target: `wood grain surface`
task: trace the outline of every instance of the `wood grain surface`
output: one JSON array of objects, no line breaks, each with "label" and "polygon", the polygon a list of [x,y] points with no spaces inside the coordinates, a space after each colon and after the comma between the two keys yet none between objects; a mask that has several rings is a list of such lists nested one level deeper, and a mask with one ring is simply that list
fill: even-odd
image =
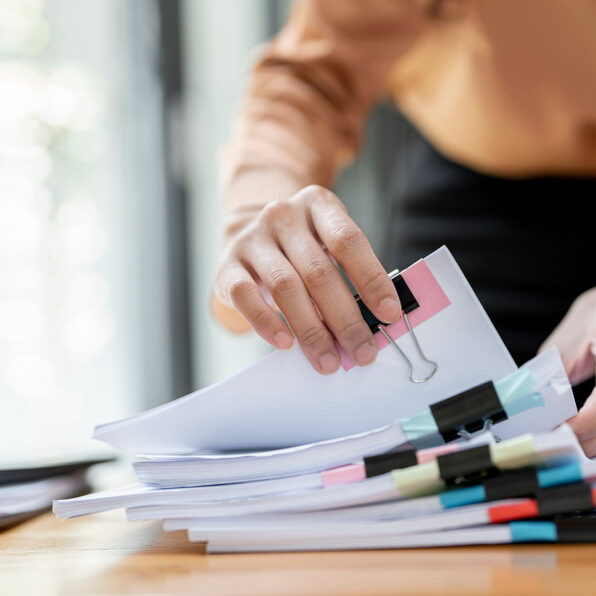
[{"label": "wood grain surface", "polygon": [[120,512],[61,522],[47,514],[0,534],[0,595],[45,596],[135,595],[281,595],[474,594],[524,595],[529,594],[575,596],[583,594],[596,595],[596,545],[530,545],[389,551],[220,555],[206,555],[201,546],[189,543],[184,532],[163,533],[158,523],[147,522],[127,523]]}]

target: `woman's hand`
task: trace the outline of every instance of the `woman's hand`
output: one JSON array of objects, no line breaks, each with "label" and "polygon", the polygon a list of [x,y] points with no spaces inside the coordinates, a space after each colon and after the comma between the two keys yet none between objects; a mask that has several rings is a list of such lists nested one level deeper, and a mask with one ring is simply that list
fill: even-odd
[{"label": "woman's hand", "polygon": [[338,370],[340,362],[335,339],[358,365],[366,365],[374,361],[377,351],[373,336],[363,319],[352,295],[334,263],[333,258],[348,275],[365,303],[378,319],[391,323],[401,316],[401,308],[395,288],[373,251],[366,237],[349,216],[343,204],[332,192],[321,186],[307,186],[288,200],[271,202],[259,211],[237,213],[228,221],[225,238],[225,251],[216,278],[214,290],[214,315],[229,326],[242,331],[242,320],[229,310],[232,306],[268,342],[276,348],[287,349],[293,345],[294,337],[279,315],[264,298],[260,287],[266,288],[287,321],[313,367],[324,375]]},{"label": "woman's hand", "polygon": [[[565,368],[572,384],[576,384],[586,380],[595,374],[596,366],[596,287],[578,296],[561,322],[541,347],[540,352],[555,345],[560,351]],[[596,456],[596,388],[588,398],[578,414],[568,421],[576,433],[586,453],[590,457]]]}]

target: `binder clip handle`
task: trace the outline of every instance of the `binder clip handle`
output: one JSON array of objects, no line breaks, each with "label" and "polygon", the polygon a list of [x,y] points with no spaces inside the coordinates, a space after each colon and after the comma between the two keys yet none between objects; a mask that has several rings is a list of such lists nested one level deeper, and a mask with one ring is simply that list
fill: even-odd
[{"label": "binder clip handle", "polygon": [[[483,425],[479,432],[489,432],[492,436],[495,442],[498,443],[503,439],[494,433],[494,425],[492,417],[484,417],[483,420]],[[469,441],[474,437],[466,428],[463,424],[456,429],[456,432],[459,437]]]},{"label": "binder clip handle", "polygon": [[461,426],[456,429],[457,436],[466,440],[469,441],[472,439],[472,434],[466,430],[464,426]]},{"label": "binder clip handle", "polygon": [[397,343],[387,332],[382,324],[379,324],[377,328],[389,343],[398,351],[409,367],[409,380],[414,383],[422,383],[428,381],[434,375],[438,368],[438,364],[427,357],[423,351],[410,323],[408,315],[404,310],[403,316],[412,339],[421,360],[431,366],[430,367],[429,372],[424,377],[414,377],[414,367],[412,362],[410,359]]},{"label": "binder clip handle", "polygon": [[483,427],[480,432],[489,432],[493,438],[496,443],[501,443],[501,437],[495,434],[494,429],[494,425],[492,417],[485,417]]},{"label": "binder clip handle", "polygon": [[492,425],[507,419],[507,415],[500,400],[493,383],[489,381],[476,386],[444,400],[430,405],[430,409],[439,431],[446,443],[461,437],[467,439],[471,438],[471,434],[481,430],[490,430]]},{"label": "binder clip handle", "polygon": [[411,324],[409,318],[408,313],[420,306],[418,302],[400,273],[397,269],[388,274],[400,299],[403,316],[409,334],[420,359],[430,368],[424,376],[415,375],[413,362],[404,351],[390,335],[385,328],[385,323],[376,318],[373,314],[363,302],[360,296],[356,295],[355,298],[365,322],[373,332],[379,331],[384,337],[398,352],[408,365],[409,369],[409,380],[414,383],[422,383],[428,381],[435,373],[438,368],[438,364],[427,357],[423,350]]}]

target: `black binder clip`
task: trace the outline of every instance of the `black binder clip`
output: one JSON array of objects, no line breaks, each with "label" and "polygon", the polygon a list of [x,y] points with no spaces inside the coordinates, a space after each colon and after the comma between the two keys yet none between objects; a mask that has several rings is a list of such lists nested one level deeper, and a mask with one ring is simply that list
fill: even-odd
[{"label": "black binder clip", "polygon": [[590,513],[584,513],[580,514],[569,514],[557,517],[553,520],[557,531],[557,542],[580,543],[592,543],[596,541],[596,517]]},{"label": "black binder clip", "polygon": [[492,460],[490,448],[488,445],[482,445],[454,453],[439,455],[436,460],[439,470],[439,475],[446,485],[450,487],[459,486],[469,486],[475,484],[482,483],[485,479],[490,478],[498,474],[498,470],[495,466]]},{"label": "black binder clip", "polygon": [[403,312],[403,316],[409,333],[416,349],[421,359],[432,367],[430,371],[425,377],[415,377],[413,363],[404,351],[397,343],[387,332],[384,328],[387,324],[376,318],[364,303],[358,294],[355,298],[365,321],[373,333],[379,331],[398,352],[408,365],[410,370],[409,377],[410,381],[414,383],[420,383],[428,381],[435,373],[438,368],[438,364],[427,357],[424,352],[413,329],[409,320],[408,313],[419,307],[419,304],[408,286],[400,274],[398,268],[389,274],[399,296]]},{"label": "black binder clip", "polygon": [[[485,431],[492,431],[492,425],[507,419],[507,415],[502,405],[497,392],[493,383],[489,381],[434,404],[430,405],[430,410],[444,442],[449,442],[461,438],[470,439],[472,434],[480,430]],[[497,443],[501,440],[493,434]]]},{"label": "black binder clip", "polygon": [[[492,436],[495,442],[498,443],[502,440],[493,430],[493,421],[491,417],[486,417],[481,421],[483,421],[483,425],[480,432],[489,432]],[[463,425],[456,429],[457,435],[462,438],[466,440],[472,440],[472,433],[468,432]]]}]

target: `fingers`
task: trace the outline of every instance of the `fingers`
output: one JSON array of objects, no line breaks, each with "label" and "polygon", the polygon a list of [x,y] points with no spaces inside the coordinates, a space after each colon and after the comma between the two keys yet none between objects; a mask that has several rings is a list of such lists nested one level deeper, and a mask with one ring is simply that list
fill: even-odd
[{"label": "fingers", "polygon": [[594,345],[596,341],[596,290],[591,290],[579,296],[573,303],[562,320],[540,347],[539,353],[554,346],[558,348],[563,364],[572,384],[577,384],[591,377],[594,373],[594,366],[596,359]]},{"label": "fingers", "polygon": [[588,398],[585,403],[576,416],[567,421],[577,436],[584,451],[588,457],[596,457],[596,388]]},{"label": "fingers", "polygon": [[232,262],[223,268],[219,276],[217,286],[223,289],[223,301],[231,303],[263,339],[278,349],[289,349],[294,344],[294,338],[280,317],[266,301],[252,276],[248,272],[241,264]]},{"label": "fingers", "polygon": [[240,314],[238,310],[226,304],[212,294],[210,304],[212,312],[216,319],[230,331],[234,333],[244,333],[251,329],[250,325],[244,317]]},{"label": "fingers", "polygon": [[587,457],[591,458],[596,457],[596,437],[584,442],[581,442],[581,445]]},{"label": "fingers", "polygon": [[328,191],[320,191],[312,200],[310,211],[314,228],[325,246],[346,272],[364,302],[377,318],[388,323],[393,322],[401,316],[401,307],[396,290],[364,234],[348,215],[345,209],[337,197]]},{"label": "fingers", "polygon": [[590,441],[596,437],[596,388],[588,398],[585,403],[576,416],[567,421],[574,431],[581,443]]},{"label": "fingers", "polygon": [[328,190],[311,185],[288,200],[271,202],[260,211],[257,217],[229,240],[226,257],[216,281],[216,293],[223,303],[231,304],[264,339],[276,347],[286,348],[291,346],[292,339],[286,326],[264,298],[257,281],[266,287],[301,345],[305,354],[317,371],[328,374],[338,370],[340,363],[336,340],[357,364],[364,365],[374,361],[377,351],[372,333],[364,321],[355,300],[334,263],[338,262],[351,279],[365,304],[381,321],[392,322],[400,317],[401,309],[396,290],[362,232],[349,217],[342,203]]},{"label": "fingers", "polygon": [[302,347],[304,353],[314,367],[323,374],[331,374],[339,368],[340,362],[333,337],[321,319],[298,273],[290,262],[277,247],[272,244],[260,248],[258,255],[253,255],[250,266],[254,268],[254,272],[263,283],[284,315]]},{"label": "fingers", "polygon": [[376,358],[377,350],[372,334],[362,317],[356,302],[338,270],[313,236],[305,234],[301,235],[292,233],[290,229],[281,229],[278,235],[278,240],[284,253],[293,264],[307,291],[317,306],[327,327],[353,361],[361,365],[369,364]]}]

